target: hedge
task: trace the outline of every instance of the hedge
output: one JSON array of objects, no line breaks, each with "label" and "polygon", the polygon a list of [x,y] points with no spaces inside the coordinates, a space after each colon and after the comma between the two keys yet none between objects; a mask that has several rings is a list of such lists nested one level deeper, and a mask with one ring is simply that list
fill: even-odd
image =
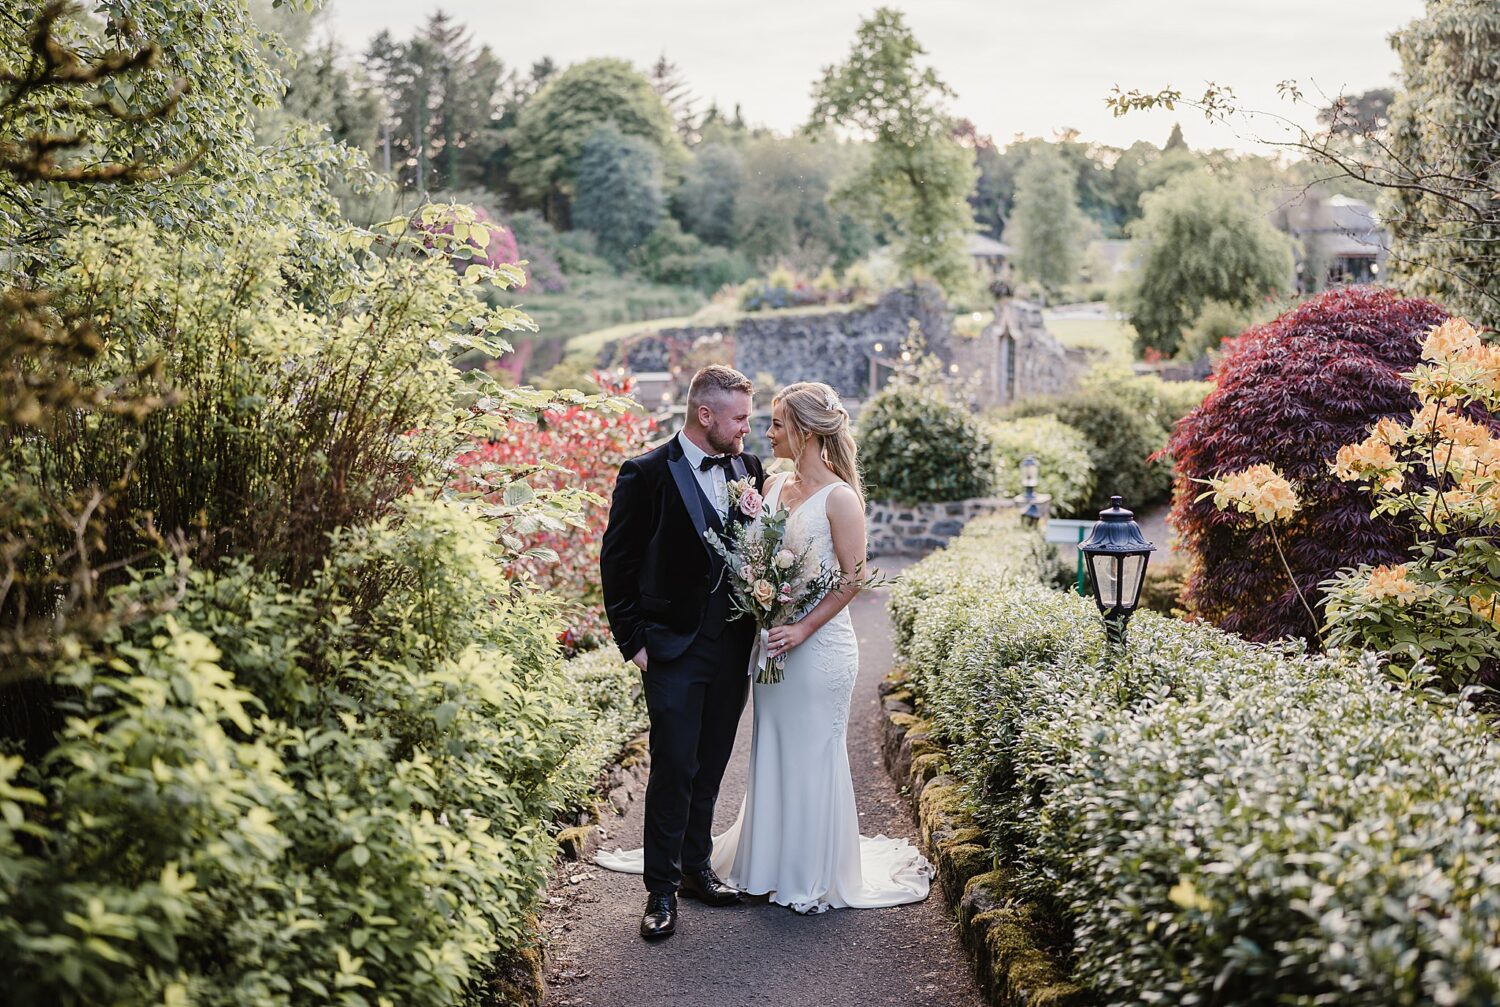
[{"label": "hedge", "polygon": [[1130,650],[1113,670],[1101,661],[1102,632],[1092,603],[1030,582],[1024,558],[999,559],[983,531],[912,568],[891,600],[899,642],[920,707],[948,754],[968,809],[989,836],[995,856],[1011,869],[1019,894],[1048,909],[1071,937],[1075,976],[1105,1002],[1147,1004],[1480,1004],[1500,998],[1500,749],[1474,714],[1454,700],[1423,701],[1393,689],[1378,667],[1309,656],[1293,645],[1259,646],[1208,627],[1140,613],[1132,626]]}]

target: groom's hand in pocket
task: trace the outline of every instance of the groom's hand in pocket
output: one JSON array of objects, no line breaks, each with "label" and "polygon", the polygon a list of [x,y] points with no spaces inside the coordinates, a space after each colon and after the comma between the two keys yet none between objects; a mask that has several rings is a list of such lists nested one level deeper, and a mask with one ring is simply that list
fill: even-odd
[{"label": "groom's hand in pocket", "polygon": [[642,672],[646,671],[648,662],[646,649],[643,646],[632,659],[632,662],[637,665]]}]

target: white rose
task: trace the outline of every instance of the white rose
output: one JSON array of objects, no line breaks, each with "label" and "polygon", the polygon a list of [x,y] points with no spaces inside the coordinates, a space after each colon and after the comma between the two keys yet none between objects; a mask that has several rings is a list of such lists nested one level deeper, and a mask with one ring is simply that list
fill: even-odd
[{"label": "white rose", "polygon": [[773,562],[777,569],[784,570],[790,569],[796,561],[796,557],[794,553],[786,549],[782,549],[776,553]]}]

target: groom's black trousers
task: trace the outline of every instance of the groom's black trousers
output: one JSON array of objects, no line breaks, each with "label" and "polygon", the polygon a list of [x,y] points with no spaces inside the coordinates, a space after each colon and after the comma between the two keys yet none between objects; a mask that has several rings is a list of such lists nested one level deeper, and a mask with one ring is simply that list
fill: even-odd
[{"label": "groom's black trousers", "polygon": [[650,719],[651,768],[646,793],[644,849],[644,882],[649,892],[677,892],[684,870],[695,871],[709,866],[714,806],[749,690],[747,665],[754,634],[753,625],[746,621],[731,624],[713,640],[700,634],[681,656],[672,660],[649,659],[643,686]]}]

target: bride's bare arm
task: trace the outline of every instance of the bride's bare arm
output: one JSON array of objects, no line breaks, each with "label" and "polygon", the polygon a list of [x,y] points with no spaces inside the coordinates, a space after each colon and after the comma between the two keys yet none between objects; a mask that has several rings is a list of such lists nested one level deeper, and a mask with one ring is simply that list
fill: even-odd
[{"label": "bride's bare arm", "polygon": [[770,633],[770,644],[773,655],[794,648],[846,607],[859,592],[865,579],[866,535],[864,509],[857,496],[848,486],[839,486],[830,493],[826,504],[835,555],[844,576],[844,582],[840,588],[827,594],[815,607],[796,623],[773,628]]}]

